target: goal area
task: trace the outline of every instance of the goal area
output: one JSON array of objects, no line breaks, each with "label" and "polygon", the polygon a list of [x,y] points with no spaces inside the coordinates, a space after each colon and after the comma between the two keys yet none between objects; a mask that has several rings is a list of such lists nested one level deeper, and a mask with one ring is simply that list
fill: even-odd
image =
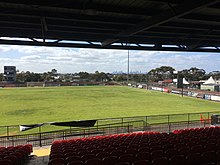
[{"label": "goal area", "polygon": [[45,87],[45,82],[27,82],[27,87]]}]

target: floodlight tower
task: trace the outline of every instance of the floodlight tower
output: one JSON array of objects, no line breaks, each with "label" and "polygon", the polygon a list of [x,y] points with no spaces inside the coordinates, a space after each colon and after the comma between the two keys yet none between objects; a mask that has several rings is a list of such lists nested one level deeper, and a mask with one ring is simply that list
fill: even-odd
[{"label": "floodlight tower", "polygon": [[127,53],[128,53],[127,59],[128,58],[127,71],[127,84],[129,84],[129,48]]}]

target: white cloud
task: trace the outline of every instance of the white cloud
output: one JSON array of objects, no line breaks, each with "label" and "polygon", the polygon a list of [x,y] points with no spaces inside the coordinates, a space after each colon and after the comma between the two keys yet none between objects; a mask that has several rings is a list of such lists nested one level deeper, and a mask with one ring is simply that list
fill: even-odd
[{"label": "white cloud", "polygon": [[0,48],[0,52],[5,52],[10,51],[10,47],[5,46],[1,46]]},{"label": "white cloud", "polygon": [[55,57],[57,56],[53,57],[52,56],[50,57],[46,57],[46,59],[51,60],[56,60],[61,61],[59,60],[64,61],[62,60],[68,61],[73,59],[70,57]]},{"label": "white cloud", "polygon": [[[35,72],[45,72],[50,70],[55,67],[59,72],[64,73],[77,72],[82,71],[93,72],[97,70],[107,72],[118,71],[122,71],[126,72],[127,70],[128,50],[116,50],[94,49],[89,49],[63,48],[45,47],[23,46],[15,46],[11,45],[9,46],[0,46],[0,52],[13,53],[13,58],[10,58],[9,54],[7,58],[0,58],[0,69],[1,73],[4,65],[15,65],[20,70],[27,71],[27,70]],[[180,70],[192,67],[196,67],[203,68],[209,71],[215,70],[219,70],[218,66],[220,61],[220,56],[215,54],[209,53],[191,53],[154,51],[138,51],[130,50],[130,70],[135,71],[140,71],[144,72],[148,71],[153,68],[159,67],[163,65],[171,66],[178,70]],[[15,57],[17,53],[19,56]]]},{"label": "white cloud", "polygon": [[0,58],[0,62],[9,61],[13,60],[12,59],[8,58]]},{"label": "white cloud", "polygon": [[37,55],[31,55],[29,56],[25,56],[21,57],[21,60],[28,60],[26,61],[31,60],[32,61],[33,60],[37,60],[41,59],[41,56]]}]

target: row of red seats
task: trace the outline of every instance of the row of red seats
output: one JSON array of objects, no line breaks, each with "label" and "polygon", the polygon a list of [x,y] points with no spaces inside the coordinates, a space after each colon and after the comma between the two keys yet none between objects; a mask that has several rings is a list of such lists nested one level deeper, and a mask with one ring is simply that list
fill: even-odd
[{"label": "row of red seats", "polygon": [[80,156],[80,157],[84,155],[93,154],[98,155],[96,154],[101,154],[105,155],[105,154],[109,155],[110,154],[114,155],[129,154],[135,154],[139,152],[144,152],[153,153],[153,152],[158,150],[162,150],[165,155],[168,156],[168,155],[181,154],[185,155],[189,153],[199,153],[207,151],[216,151],[220,150],[220,144],[218,143],[208,143],[203,145],[196,143],[189,142],[187,143],[183,143],[169,144],[171,143],[163,144],[159,144],[155,143],[150,147],[146,145],[131,145],[127,146],[127,147],[123,145],[117,146],[111,147],[113,146],[105,146],[105,148],[101,147],[101,146],[97,148],[91,146],[86,148],[81,147],[79,148],[72,147],[71,145],[67,147],[54,147],[52,148],[50,156],[51,158],[56,157],[62,157],[66,158],[66,157],[74,155],[76,156]]},{"label": "row of red seats", "polygon": [[[108,157],[115,159],[112,157],[116,157],[118,163],[123,162],[121,157],[126,157],[125,155],[130,156],[130,160],[128,163],[132,164],[136,161],[144,160],[150,163],[154,163],[156,159],[163,160],[169,163],[173,162],[174,157],[182,158],[182,162],[189,162],[191,157],[190,155],[194,154],[200,157],[200,162],[198,159],[196,164],[207,163],[211,162],[216,163],[219,161],[218,156],[220,159],[220,131],[219,127],[208,127],[206,128],[190,129],[173,131],[173,133],[143,132],[134,133],[130,134],[125,134],[106,136],[100,136],[89,138],[75,139],[59,141],[55,141],[51,147],[50,162],[49,164],[52,165],[58,163],[65,164],[69,164],[75,162],[87,164],[94,159],[98,162],[104,165],[107,164],[104,160]],[[210,152],[214,156],[210,157]],[[125,160],[129,160],[127,157]],[[115,164],[116,162],[112,163]]]},{"label": "row of red seats", "polygon": [[178,130],[174,130],[173,133],[178,134],[182,133],[181,134],[183,135],[185,134],[188,135],[196,135],[201,134],[209,136],[215,135],[219,135],[220,133],[220,127],[204,127],[200,128],[193,128]]},{"label": "row of red seats", "polygon": [[[140,165],[144,162],[148,164],[157,165],[190,165],[211,164],[218,164],[216,163],[220,161],[220,150],[216,152],[212,151],[208,151],[201,154],[199,153],[192,153],[185,156],[183,155],[177,155],[179,154],[170,157],[162,156],[164,155],[159,155],[153,159],[151,161],[151,157],[149,157],[148,153],[144,153],[144,152],[136,154],[137,155],[129,154],[123,154],[119,156],[112,155],[106,156],[102,159],[98,158],[94,155],[85,155],[80,158],[81,157],[75,156],[70,156],[65,159],[63,158],[54,158],[50,160],[49,165],[56,165],[60,164],[65,165],[81,164],[90,165],[111,165],[125,163],[131,165]],[[155,151],[155,153],[161,154],[161,152],[159,151]]]},{"label": "row of red seats", "polygon": [[0,147],[0,165],[23,165],[28,157],[31,153],[32,151],[33,153],[33,148],[31,144],[29,144],[25,145],[12,146],[6,147]]}]

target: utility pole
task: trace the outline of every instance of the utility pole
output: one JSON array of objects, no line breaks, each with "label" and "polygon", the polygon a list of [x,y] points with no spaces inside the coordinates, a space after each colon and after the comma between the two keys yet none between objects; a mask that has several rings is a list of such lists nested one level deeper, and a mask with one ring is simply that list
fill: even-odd
[{"label": "utility pole", "polygon": [[182,74],[181,76],[179,71],[174,72],[177,74],[177,88],[181,88],[181,94],[183,98],[183,79]]},{"label": "utility pole", "polygon": [[[129,50],[129,48],[127,54],[128,54],[127,59],[128,57],[127,63],[128,61],[127,66],[127,84],[129,84],[129,52],[130,54]],[[128,44],[127,45],[128,47]]]}]

